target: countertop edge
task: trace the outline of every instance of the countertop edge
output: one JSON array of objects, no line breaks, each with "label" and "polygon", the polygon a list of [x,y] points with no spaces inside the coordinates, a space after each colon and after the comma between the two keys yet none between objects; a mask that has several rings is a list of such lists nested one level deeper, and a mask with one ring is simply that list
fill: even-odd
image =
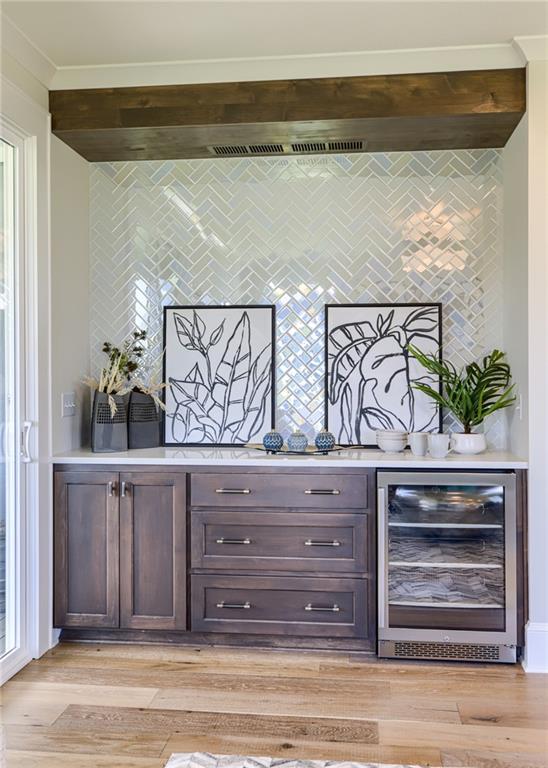
[{"label": "countertop edge", "polygon": [[240,466],[251,467],[309,468],[327,466],[334,468],[423,469],[443,469],[447,470],[468,469],[474,470],[489,469],[528,469],[528,462],[505,452],[489,452],[472,456],[459,456],[451,455],[443,459],[433,459],[429,457],[415,457],[408,451],[396,454],[386,454],[369,450],[352,450],[347,452],[353,455],[332,454],[327,456],[290,457],[261,454],[255,456],[248,452],[234,456],[228,455],[200,456],[201,449],[184,449],[177,455],[164,455],[170,449],[158,448],[115,453],[93,453],[84,449],[56,454],[51,457],[50,463],[54,465],[112,465],[143,466],[147,465],[199,467],[203,466],[236,467]]}]

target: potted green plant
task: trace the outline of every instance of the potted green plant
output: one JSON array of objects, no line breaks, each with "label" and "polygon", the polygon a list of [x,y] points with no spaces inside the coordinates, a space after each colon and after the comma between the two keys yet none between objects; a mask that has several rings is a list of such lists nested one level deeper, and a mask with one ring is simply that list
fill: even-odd
[{"label": "potted green plant", "polygon": [[506,354],[496,348],[479,363],[473,362],[458,371],[451,362],[439,360],[434,354],[425,354],[411,344],[408,348],[411,355],[429,372],[440,378],[442,389],[441,393],[428,384],[415,381],[412,386],[432,398],[437,405],[450,411],[461,424],[464,431],[452,433],[451,446],[458,453],[473,454],[482,452],[487,447],[484,433],[474,433],[473,429],[483,424],[486,417],[513,404],[515,400],[514,385],[510,383],[511,379],[510,367],[504,359]]},{"label": "potted green plant", "polygon": [[83,380],[94,392],[92,415],[91,446],[93,452],[107,452],[128,450],[128,434],[127,419],[129,394],[132,388],[131,377],[138,369],[140,360],[144,351],[142,344],[146,337],[146,331],[136,330],[119,348],[108,341],[104,343],[102,350],[107,356],[107,363],[101,370],[99,378],[87,377]]}]

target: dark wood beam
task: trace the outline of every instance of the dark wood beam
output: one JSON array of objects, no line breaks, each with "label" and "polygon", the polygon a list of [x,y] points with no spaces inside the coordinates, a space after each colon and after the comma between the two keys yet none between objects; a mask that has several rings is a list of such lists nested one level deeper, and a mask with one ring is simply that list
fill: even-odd
[{"label": "dark wood beam", "polygon": [[[215,157],[213,146],[247,146],[249,154],[293,153],[291,143],[361,139],[364,151],[382,151],[485,147],[502,147],[525,112],[525,69],[504,69],[459,72],[297,80],[58,91],[50,92],[50,108],[54,133],[90,161]],[[270,151],[250,152],[249,146],[281,144]]]}]

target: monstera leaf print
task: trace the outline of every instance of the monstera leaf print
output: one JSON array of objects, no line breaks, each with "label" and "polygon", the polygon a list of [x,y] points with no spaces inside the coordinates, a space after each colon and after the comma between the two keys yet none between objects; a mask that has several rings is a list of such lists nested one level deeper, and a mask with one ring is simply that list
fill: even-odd
[{"label": "monstera leaf print", "polygon": [[[338,441],[342,444],[364,444],[378,429],[395,429],[409,431],[422,431],[434,427],[439,413],[411,386],[415,381],[424,380],[424,373],[407,350],[410,343],[437,353],[439,349],[439,305],[406,306],[387,308],[357,305],[355,314],[366,313],[367,319],[340,323],[328,328],[327,347],[328,376],[327,381],[328,413],[334,413]],[[339,305],[347,313],[353,305]],[[332,312],[339,307],[329,307]]]},{"label": "monstera leaf print", "polygon": [[[226,318],[209,333],[199,310],[194,310],[191,319],[179,312],[174,314],[173,320],[176,337],[182,348],[194,353],[194,359],[198,359],[183,378],[169,378],[169,387],[176,408],[168,416],[171,420],[171,430],[174,441],[178,443],[188,442],[221,444],[244,443],[263,431],[272,393],[272,343],[267,344],[255,355],[252,344],[250,318],[247,311],[243,311],[230,334],[226,331]],[[222,347],[224,336],[229,336]],[[218,353],[212,349],[218,345]]]}]

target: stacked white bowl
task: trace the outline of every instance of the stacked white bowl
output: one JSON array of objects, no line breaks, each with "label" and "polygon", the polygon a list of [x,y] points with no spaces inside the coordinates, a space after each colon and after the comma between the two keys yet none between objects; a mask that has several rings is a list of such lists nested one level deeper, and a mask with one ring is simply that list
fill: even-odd
[{"label": "stacked white bowl", "polygon": [[406,431],[390,430],[378,430],[376,433],[376,440],[379,448],[386,452],[400,452],[404,450],[408,442],[408,434]]}]

